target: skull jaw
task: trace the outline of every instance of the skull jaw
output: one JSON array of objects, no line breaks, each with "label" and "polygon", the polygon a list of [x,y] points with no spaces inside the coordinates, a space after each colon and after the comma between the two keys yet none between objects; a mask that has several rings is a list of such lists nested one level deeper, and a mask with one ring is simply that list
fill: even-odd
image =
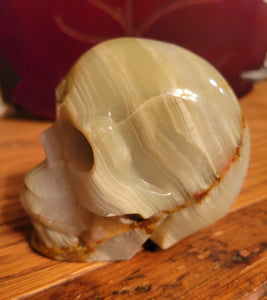
[{"label": "skull jaw", "polygon": [[32,236],[31,243],[34,249],[46,256],[55,259],[65,261],[90,262],[105,261],[125,260],[129,259],[138,252],[143,244],[149,237],[145,230],[139,228],[131,229],[119,234],[116,231],[116,235],[111,237],[107,237],[103,240],[100,240],[89,243],[89,241],[85,242],[88,238],[87,232],[85,232],[78,237],[69,234],[61,233],[46,227],[43,224],[33,221],[34,229]]}]

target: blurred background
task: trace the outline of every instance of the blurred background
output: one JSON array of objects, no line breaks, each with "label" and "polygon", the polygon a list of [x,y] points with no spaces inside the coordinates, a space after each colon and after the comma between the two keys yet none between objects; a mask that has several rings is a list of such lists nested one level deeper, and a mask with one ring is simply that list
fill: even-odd
[{"label": "blurred background", "polygon": [[[155,39],[175,43],[196,53],[209,61],[224,75],[236,93],[238,97],[248,92],[251,87],[251,81],[240,76],[244,71],[258,69],[262,66],[267,50],[267,0],[6,0],[0,2],[0,82],[2,93],[2,98],[15,106],[16,110],[38,118],[49,119],[55,119],[55,100],[54,91],[56,86],[65,75],[74,62],[86,51],[95,45],[107,39],[124,36],[135,36]],[[0,93],[0,101],[3,105]]]}]

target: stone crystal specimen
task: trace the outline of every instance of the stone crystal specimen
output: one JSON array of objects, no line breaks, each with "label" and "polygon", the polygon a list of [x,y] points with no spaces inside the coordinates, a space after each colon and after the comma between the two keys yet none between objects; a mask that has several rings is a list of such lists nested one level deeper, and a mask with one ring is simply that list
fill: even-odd
[{"label": "stone crystal specimen", "polygon": [[34,227],[32,244],[39,252],[56,259],[82,261],[118,260],[131,258],[149,238],[160,247],[166,249],[188,235],[214,222],[223,216],[229,209],[240,190],[246,171],[249,159],[249,132],[235,96],[228,84],[216,70],[204,60],[183,48],[167,43],[151,40],[128,38],[121,38],[107,41],[91,49],[79,59],[57,89],[57,122],[40,136],[48,158],[27,175],[21,199],[25,209],[31,217]]}]

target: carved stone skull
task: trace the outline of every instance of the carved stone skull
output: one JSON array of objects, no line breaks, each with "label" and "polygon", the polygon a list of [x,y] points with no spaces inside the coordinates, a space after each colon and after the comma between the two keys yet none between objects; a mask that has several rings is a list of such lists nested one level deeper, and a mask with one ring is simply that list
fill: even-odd
[{"label": "carved stone skull", "polygon": [[249,139],[247,127],[236,99],[231,89],[219,73],[203,59],[184,49],[170,44],[157,41],[131,38],[122,38],[105,42],[90,50],[80,58],[57,89],[57,120],[54,125],[42,134],[41,139],[45,149],[47,159],[28,174],[25,181],[26,187],[22,197],[22,203],[32,218],[35,230],[32,243],[35,248],[46,255],[59,259],[88,261],[126,259],[135,254],[149,237],[162,248],[168,248],[182,238],[215,221],[226,213],[240,190],[246,172],[249,156]]}]

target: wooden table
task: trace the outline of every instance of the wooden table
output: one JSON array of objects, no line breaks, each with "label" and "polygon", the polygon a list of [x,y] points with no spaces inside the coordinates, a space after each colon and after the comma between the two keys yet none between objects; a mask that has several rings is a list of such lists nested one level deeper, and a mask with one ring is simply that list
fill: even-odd
[{"label": "wooden table", "polygon": [[228,215],[213,225],[186,238],[170,249],[165,251],[149,247],[141,251],[129,261],[106,263],[72,263],[55,261],[35,253],[28,244],[31,227],[30,222],[19,201],[19,194],[22,187],[24,174],[44,158],[44,152],[39,140],[39,133],[49,126],[49,122],[9,119],[0,121],[0,299],[144,299],[235,299],[267,299],[267,103],[267,82],[261,82],[255,86],[253,91],[242,99],[241,105],[250,125],[252,144],[251,160],[248,174],[241,192]]}]

